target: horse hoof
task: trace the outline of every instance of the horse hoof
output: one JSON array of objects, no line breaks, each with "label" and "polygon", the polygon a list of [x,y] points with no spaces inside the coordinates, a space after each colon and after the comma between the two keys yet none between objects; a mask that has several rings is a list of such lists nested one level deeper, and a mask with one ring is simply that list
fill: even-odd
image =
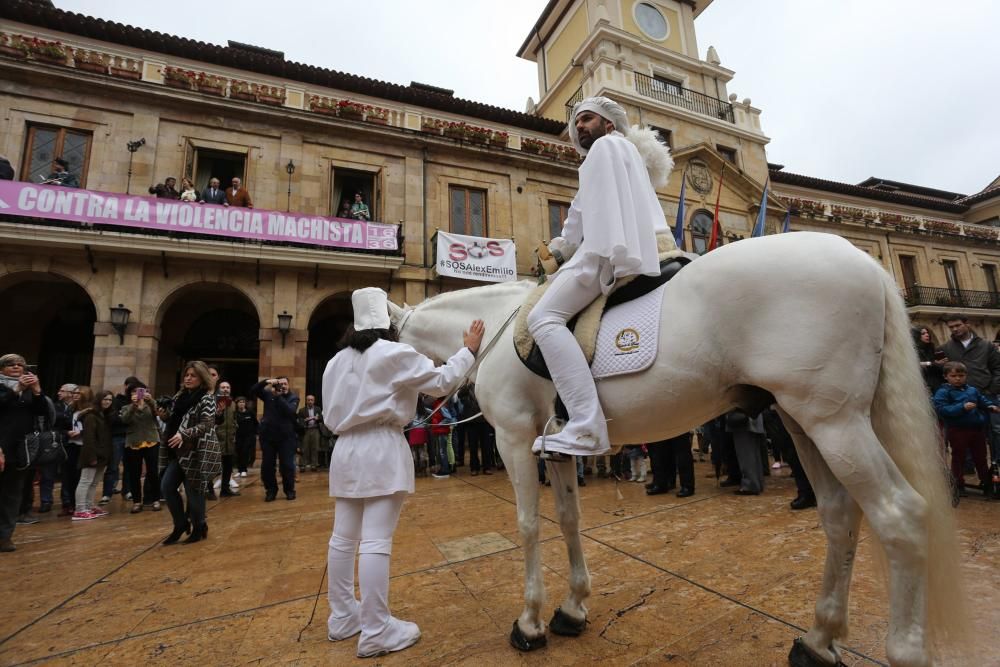
[{"label": "horse hoof", "polygon": [[810,649],[800,637],[794,640],[792,649],[790,651],[788,658],[789,667],[846,667],[845,663],[838,659],[835,663],[828,662],[817,655]]},{"label": "horse hoof", "polygon": [[515,621],[510,635],[510,642],[513,647],[523,652],[527,652],[542,648],[547,645],[547,639],[544,634],[539,637],[532,639],[527,637],[520,629],[517,621]]},{"label": "horse hoof", "polygon": [[561,636],[577,637],[584,631],[586,624],[586,619],[580,620],[576,620],[561,611],[561,608],[557,608],[548,627],[554,633]]}]

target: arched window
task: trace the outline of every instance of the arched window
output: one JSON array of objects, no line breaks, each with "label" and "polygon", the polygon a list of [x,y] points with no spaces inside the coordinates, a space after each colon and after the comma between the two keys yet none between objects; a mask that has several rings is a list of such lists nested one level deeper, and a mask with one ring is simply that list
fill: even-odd
[{"label": "arched window", "polygon": [[[712,214],[706,210],[698,210],[693,214],[690,224],[691,233],[692,237],[693,251],[699,255],[703,254],[707,251],[712,229],[714,219]],[[718,241],[718,245],[722,245],[721,235]]]}]

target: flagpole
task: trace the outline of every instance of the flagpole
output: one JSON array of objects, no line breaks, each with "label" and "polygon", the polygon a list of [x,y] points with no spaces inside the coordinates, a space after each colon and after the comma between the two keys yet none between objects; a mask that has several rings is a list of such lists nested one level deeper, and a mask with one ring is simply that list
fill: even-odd
[{"label": "flagpole", "polygon": [[757,218],[751,233],[751,238],[758,237],[765,235],[767,201],[769,189],[769,176],[765,181]]},{"label": "flagpole", "polygon": [[680,190],[677,213],[674,230],[673,230],[675,245],[681,250],[685,250],[684,222],[685,214],[686,182],[686,175],[687,169],[690,163],[686,163],[685,167],[682,173],[682,186]]}]

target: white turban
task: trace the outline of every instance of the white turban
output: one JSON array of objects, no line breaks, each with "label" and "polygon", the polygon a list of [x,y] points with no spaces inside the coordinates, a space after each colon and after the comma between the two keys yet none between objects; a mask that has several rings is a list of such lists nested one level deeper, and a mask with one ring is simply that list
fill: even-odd
[{"label": "white turban", "polygon": [[369,287],[356,290],[352,293],[352,301],[354,316],[353,328],[357,331],[372,329],[390,329],[390,321],[387,295],[384,290],[376,287]]},{"label": "white turban", "polygon": [[586,110],[595,113],[607,120],[611,121],[617,131],[624,135],[629,134],[628,118],[624,108],[614,101],[605,97],[591,97],[582,100],[575,105],[569,125],[569,132],[571,140],[578,152],[585,156],[588,152],[580,143],[575,122],[578,115]]}]

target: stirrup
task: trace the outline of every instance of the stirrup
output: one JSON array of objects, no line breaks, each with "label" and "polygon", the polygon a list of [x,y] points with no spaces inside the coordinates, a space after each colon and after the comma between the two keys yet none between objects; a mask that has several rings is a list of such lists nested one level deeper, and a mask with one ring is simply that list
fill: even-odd
[{"label": "stirrup", "polygon": [[574,458],[570,455],[554,451],[550,452],[546,451],[545,446],[546,438],[549,433],[549,427],[554,421],[559,430],[554,432],[560,432],[566,424],[565,420],[553,415],[546,423],[542,434],[541,451],[535,454],[536,456],[542,460],[558,463],[571,461]]}]

